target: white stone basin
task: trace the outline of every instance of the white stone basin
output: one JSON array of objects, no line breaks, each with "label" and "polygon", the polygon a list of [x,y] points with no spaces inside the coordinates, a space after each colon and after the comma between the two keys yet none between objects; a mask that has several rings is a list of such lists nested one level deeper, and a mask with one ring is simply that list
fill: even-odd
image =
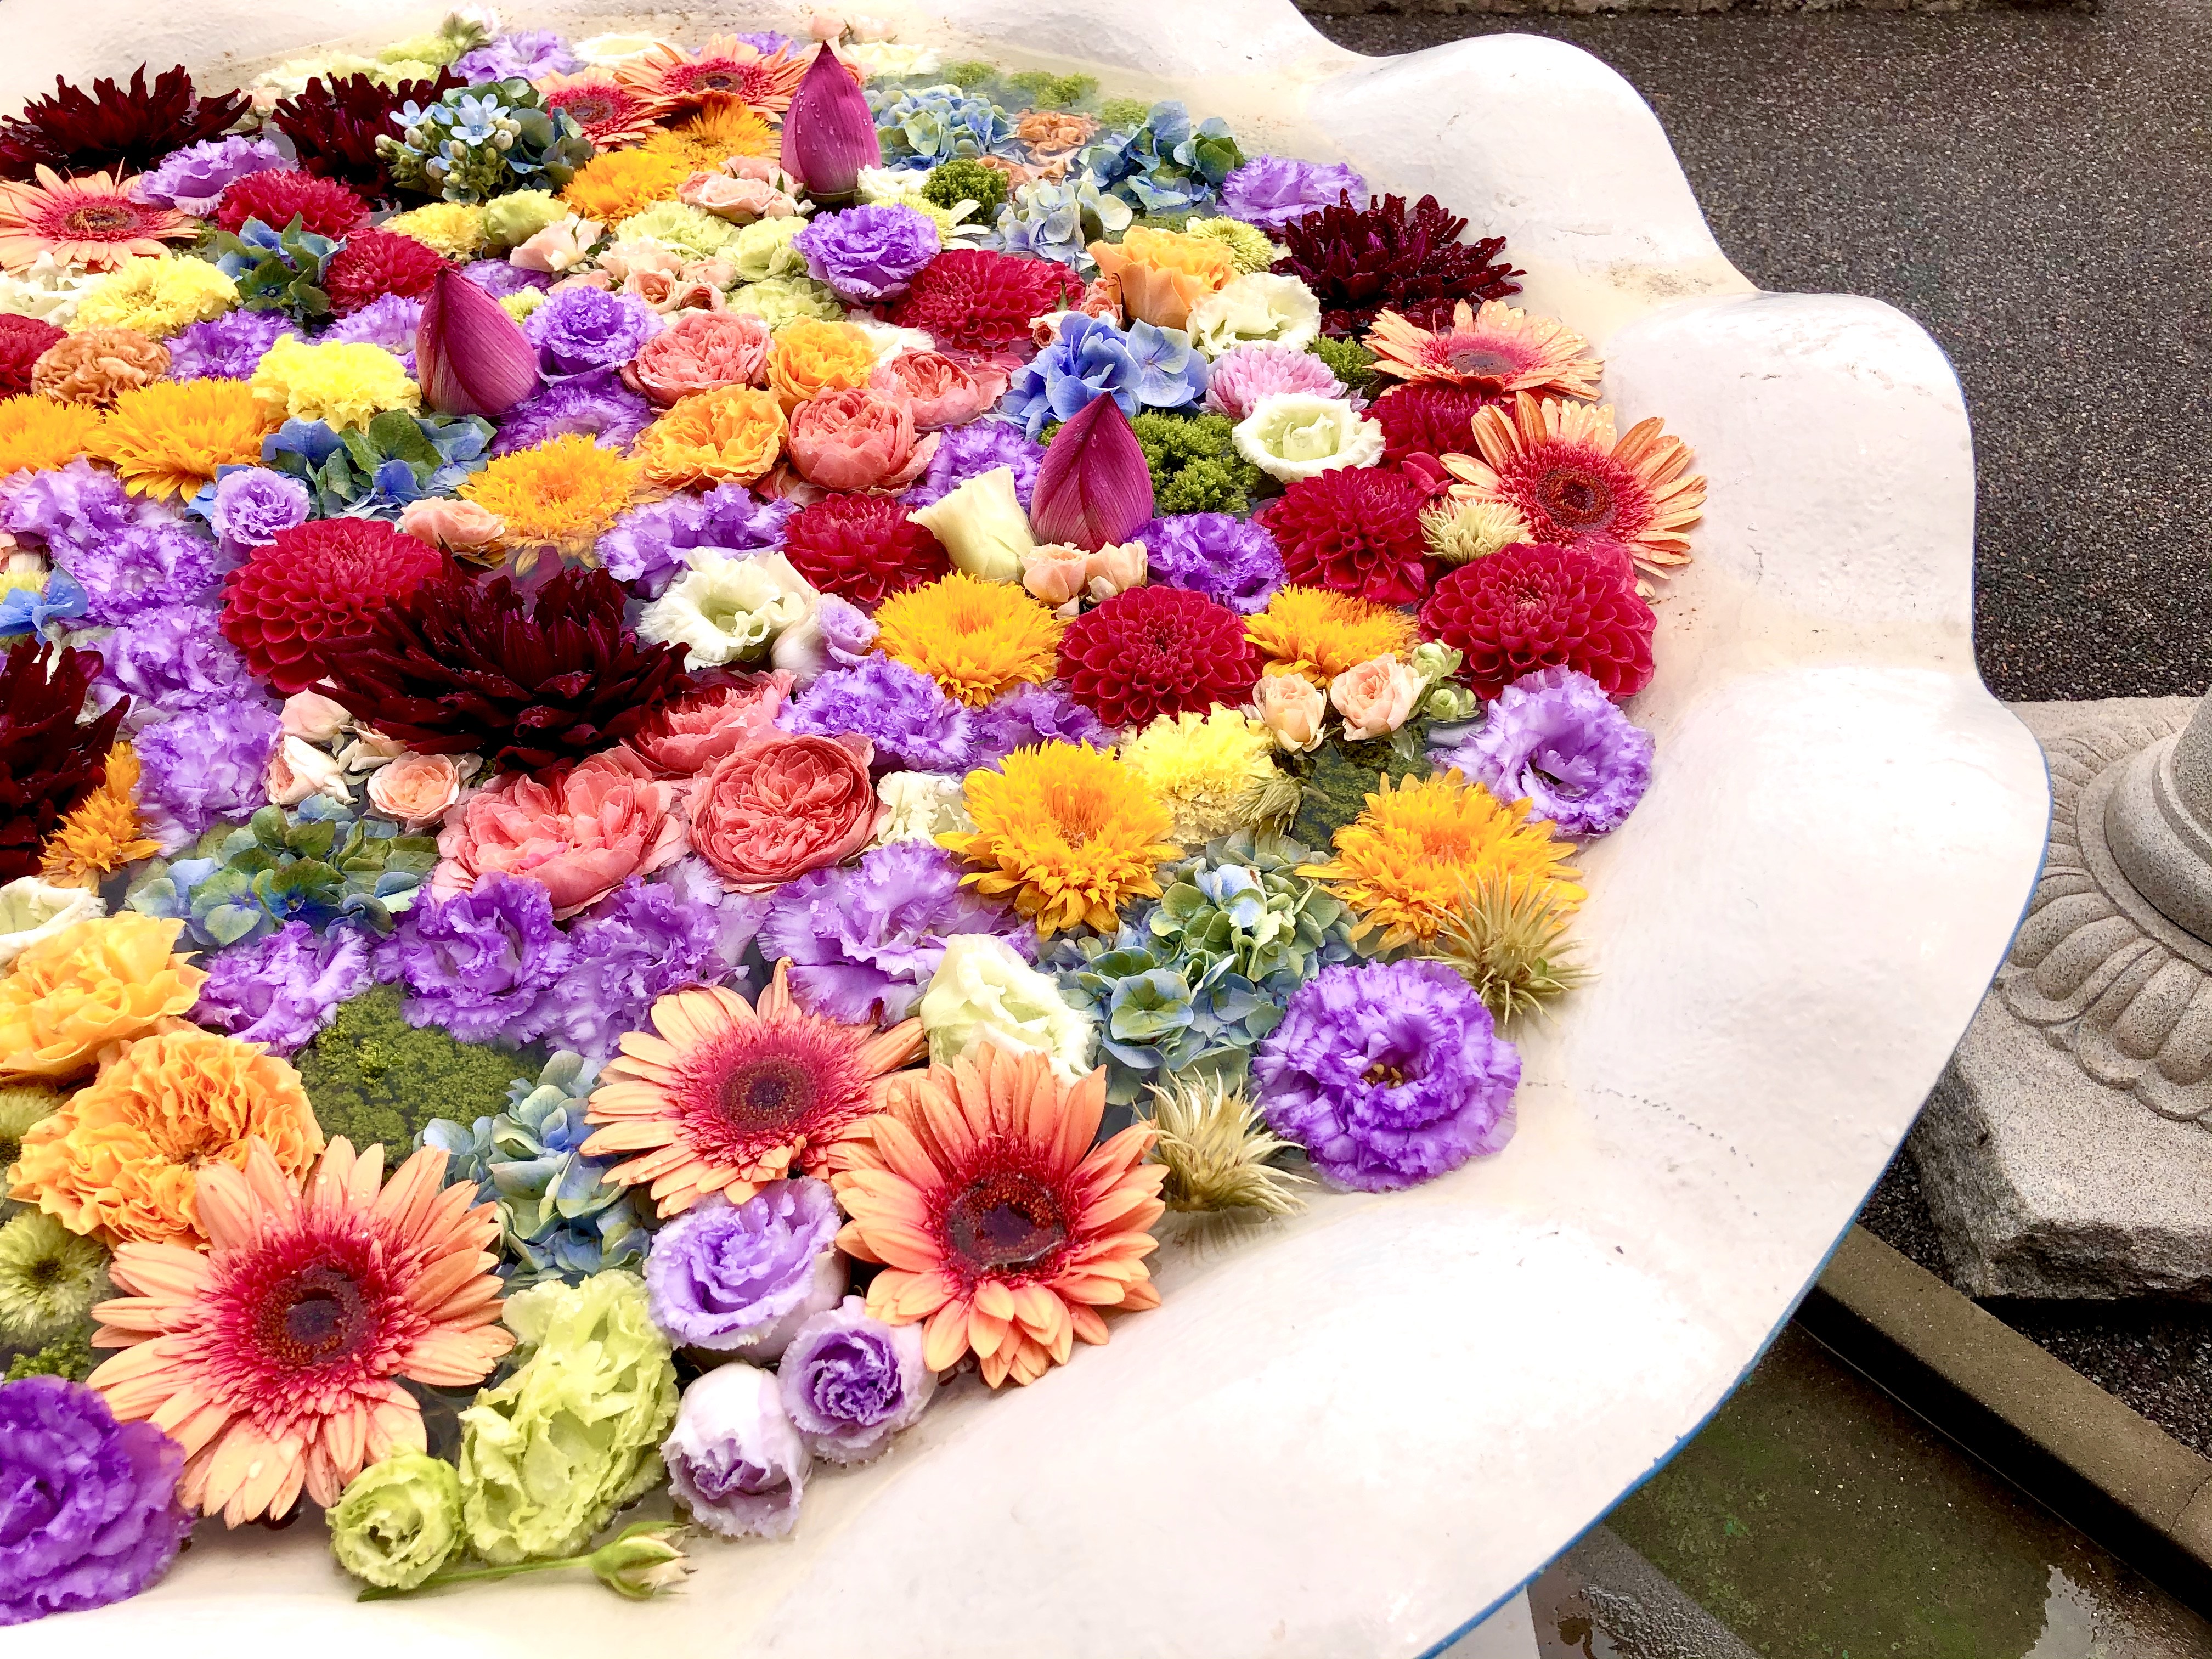
[{"label": "white stone basin", "polygon": [[[1156,1258],[1164,1304],[1030,1389],[955,1389],[878,1465],[817,1474],[793,1539],[702,1546],[688,1593],[641,1607],[551,1576],[455,1595],[355,1607],[315,1524],[202,1540],[150,1595],[12,1638],[177,1655],[773,1654],[799,1659],[1405,1659],[1435,1651],[1504,1600],[1692,1434],[1746,1371],[1810,1283],[1899,1141],[1997,967],[2039,866],[2047,795],[2037,745],[1979,683],[1971,647],[1973,482],[1968,421],[1948,362],[1911,320],[1872,300],[1757,293],[1717,249],[1654,116],[1620,76],[1571,46],[1507,34],[1373,61],[1328,45],[1285,0],[942,0],[902,11],[870,1],[918,38],[1104,65],[1111,91],[1173,86],[1198,114],[1225,114],[1248,141],[1349,159],[1380,189],[1437,195],[1529,270],[1522,301],[1596,337],[1622,425],[1656,413],[1691,443],[1712,491],[1691,566],[1659,604],[1658,674],[1633,711],[1659,738],[1656,785],[1628,826],[1590,852],[1582,934],[1602,977],[1527,1040],[1518,1136],[1504,1153],[1407,1195],[1327,1197],[1292,1224],[1175,1235]],[[429,25],[442,8],[350,0],[288,7],[256,0],[9,0],[0,106],[44,83],[182,61],[209,78],[326,40],[388,40]],[[709,32],[778,21],[748,10],[648,15],[556,2],[513,9],[508,22]]]}]

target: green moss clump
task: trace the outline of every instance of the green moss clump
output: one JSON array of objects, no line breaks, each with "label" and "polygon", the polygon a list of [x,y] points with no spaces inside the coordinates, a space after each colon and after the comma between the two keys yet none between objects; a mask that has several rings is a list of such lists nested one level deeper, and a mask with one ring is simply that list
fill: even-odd
[{"label": "green moss clump", "polygon": [[[1131,228],[1142,228],[1152,230],[1182,233],[1194,216],[1186,210],[1158,214],[1139,215],[1133,222]],[[1121,238],[1117,236],[1110,240],[1118,241]]]},{"label": "green moss clump", "polygon": [[1144,410],[1131,423],[1152,473],[1156,513],[1164,515],[1217,511],[1243,515],[1249,509],[1249,495],[1261,486],[1265,475],[1236,453],[1232,441],[1233,423],[1223,414],[1183,416]]},{"label": "green moss clump", "polygon": [[1374,381],[1374,356],[1358,342],[1348,338],[1335,338],[1324,335],[1316,339],[1307,349],[1322,359],[1350,390],[1359,392],[1368,390]]},{"label": "green moss clump", "polygon": [[923,198],[936,205],[950,210],[963,200],[978,203],[977,220],[988,222],[1008,197],[1008,177],[971,159],[957,158],[933,169],[921,187]]},{"label": "green moss clump", "polygon": [[1123,97],[1106,100],[1100,107],[1100,118],[1105,127],[1133,131],[1143,127],[1149,119],[1152,106],[1145,100]]},{"label": "green moss clump", "polygon": [[89,1346],[88,1332],[82,1329],[50,1340],[34,1352],[20,1353],[10,1360],[0,1382],[11,1382],[33,1376],[55,1376],[82,1382],[90,1373],[97,1361]]},{"label": "green moss clump", "polygon": [[1034,108],[1060,110],[1071,108],[1091,96],[1097,88],[1096,78],[1079,74],[1056,75],[1043,70],[1029,70],[1006,76],[1006,85],[1021,93]]},{"label": "green moss clump", "polygon": [[1407,778],[1427,778],[1434,769],[1426,750],[1428,720],[1419,716],[1386,738],[1349,743],[1333,737],[1310,755],[1282,757],[1302,783],[1300,805],[1290,831],[1292,840],[1325,852],[1333,847],[1335,832],[1364,811],[1367,796],[1379,790],[1382,779],[1392,779],[1395,788]]},{"label": "green moss clump", "polygon": [[956,85],[963,90],[994,81],[999,73],[996,66],[981,60],[957,60],[944,65],[937,77],[939,82]]},{"label": "green moss clump", "polygon": [[398,988],[381,985],[339,1006],[332,1021],[294,1060],[317,1118],[326,1136],[344,1136],[358,1148],[381,1143],[394,1161],[412,1148],[417,1133],[433,1119],[445,1116],[466,1124],[506,1109],[508,1087],[520,1077],[536,1075],[536,1064],[487,1046],[463,1043],[440,1029],[415,1027],[404,1020]]}]

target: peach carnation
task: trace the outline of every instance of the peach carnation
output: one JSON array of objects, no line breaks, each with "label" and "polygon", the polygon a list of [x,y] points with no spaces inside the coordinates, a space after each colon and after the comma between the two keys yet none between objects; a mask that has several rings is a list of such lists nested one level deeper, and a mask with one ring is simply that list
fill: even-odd
[{"label": "peach carnation", "polygon": [[634,360],[621,369],[625,384],[665,408],[688,395],[732,386],[757,385],[762,377],[770,342],[770,331],[763,319],[750,313],[708,310],[688,312],[645,344]]},{"label": "peach carnation", "polygon": [[127,910],[112,916],[89,918],[31,946],[17,957],[13,972],[0,979],[0,1079],[64,1079],[89,1067],[101,1048],[148,1036],[194,1006],[207,975],[173,950],[184,923]]},{"label": "peach carnation", "polygon": [[570,917],[605,896],[630,875],[650,875],[683,854],[685,838],[674,785],[655,780],[648,765],[628,747],[618,746],[539,778],[512,773],[460,803],[438,838],[441,862],[433,877],[433,890],[442,896],[471,890],[480,877],[495,872],[538,882],[548,889],[556,919]]},{"label": "peach carnation", "polygon": [[138,389],[162,377],[171,366],[168,349],[136,331],[125,328],[94,328],[66,337],[46,349],[34,363],[32,374],[32,392],[66,403],[109,407],[125,392]]},{"label": "peach carnation", "polygon": [[789,736],[779,733],[740,745],[692,782],[689,799],[692,843],[733,891],[764,891],[808,871],[835,865],[860,851],[873,836],[879,805],[868,771],[873,746],[859,737]]}]

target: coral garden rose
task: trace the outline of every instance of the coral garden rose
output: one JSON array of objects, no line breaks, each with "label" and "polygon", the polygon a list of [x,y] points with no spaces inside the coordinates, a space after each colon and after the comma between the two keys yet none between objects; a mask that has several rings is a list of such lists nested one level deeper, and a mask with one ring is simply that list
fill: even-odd
[{"label": "coral garden rose", "polygon": [[764,320],[750,313],[703,309],[684,315],[642,348],[635,359],[621,371],[625,383],[665,408],[685,396],[727,386],[757,384],[763,373],[771,334]]},{"label": "coral garden rose", "polygon": [[712,767],[744,742],[773,734],[777,714],[788,700],[794,681],[789,671],[775,670],[746,681],[716,684],[662,704],[632,739],[632,745],[655,771],[665,776],[690,778]]},{"label": "coral garden rose", "polygon": [[1255,710],[1258,718],[1274,735],[1279,746],[1290,752],[1306,752],[1318,747],[1323,739],[1328,699],[1322,689],[1296,672],[1264,674],[1255,689]]},{"label": "coral garden rose", "polygon": [[910,483],[927,464],[937,444],[934,435],[917,441],[911,404],[902,392],[857,386],[825,394],[799,405],[792,412],[787,444],[793,464],[806,480],[828,489],[842,490],[897,489]]},{"label": "coral garden rose", "polygon": [[1140,227],[1131,228],[1121,243],[1093,242],[1088,249],[1103,273],[1118,280],[1121,303],[1129,317],[1165,328],[1184,328],[1193,307],[1200,298],[1224,287],[1235,275],[1234,261],[1227,246],[1217,240]]},{"label": "coral garden rose", "polygon": [[873,746],[864,738],[776,735],[740,745],[693,782],[689,799],[691,842],[733,891],[763,891],[810,870],[839,863],[865,848],[872,836],[880,809],[868,770]]},{"label": "coral garden rose", "polygon": [[1007,371],[982,362],[964,366],[939,351],[902,352],[877,367],[868,382],[876,390],[904,392],[910,403],[915,427],[924,431],[965,424],[994,405],[1007,389]]},{"label": "coral garden rose", "polygon": [[1418,672],[1389,653],[1356,665],[1331,679],[1328,698],[1344,720],[1346,738],[1356,740],[1382,737],[1398,729],[1413,715],[1426,683]]},{"label": "coral garden rose", "polygon": [[496,872],[534,880],[549,890],[556,919],[570,917],[607,894],[629,876],[652,874],[681,856],[685,842],[675,785],[657,780],[647,763],[626,746],[592,755],[572,768],[533,776],[513,773],[458,805],[438,840],[441,860],[433,878],[434,890],[443,895],[470,891],[481,877]]},{"label": "coral garden rose", "polygon": [[402,532],[441,550],[465,557],[488,553],[506,531],[503,520],[477,502],[442,497],[424,497],[408,503],[402,510],[398,526]]},{"label": "coral garden rose", "polygon": [[416,830],[439,821],[459,799],[462,778],[456,760],[451,756],[406,753],[380,768],[369,779],[366,789],[371,805],[381,814]]}]

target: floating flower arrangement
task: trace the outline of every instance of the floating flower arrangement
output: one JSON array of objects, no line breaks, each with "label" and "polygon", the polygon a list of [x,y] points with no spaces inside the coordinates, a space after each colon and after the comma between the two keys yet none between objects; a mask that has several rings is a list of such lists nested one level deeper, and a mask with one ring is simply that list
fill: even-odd
[{"label": "floating flower arrangement", "polygon": [[0,129],[0,1624],[118,1601],[159,1579],[200,1516],[233,1527],[322,1510],[335,1561],[374,1597],[568,1567],[642,1598],[683,1577],[689,1532],[774,1539],[801,1523],[809,1482],[895,1450],[943,1389],[1036,1384],[1158,1302],[1152,1253],[1170,1211],[1286,1216],[1325,1188],[1389,1194],[1508,1151],[1522,1064],[1510,1033],[1579,983],[1577,846],[1621,825],[1650,780],[1654,744],[1626,710],[1654,673],[1652,592],[1685,560],[1705,486],[1656,419],[1619,431],[1588,341],[1519,307],[1509,249],[1436,201],[1379,194],[1343,163],[1249,153],[1225,123],[817,19],[811,35],[576,40],[458,15],[430,37],[278,65],[241,92],[209,93],[181,69],[55,89]]}]

